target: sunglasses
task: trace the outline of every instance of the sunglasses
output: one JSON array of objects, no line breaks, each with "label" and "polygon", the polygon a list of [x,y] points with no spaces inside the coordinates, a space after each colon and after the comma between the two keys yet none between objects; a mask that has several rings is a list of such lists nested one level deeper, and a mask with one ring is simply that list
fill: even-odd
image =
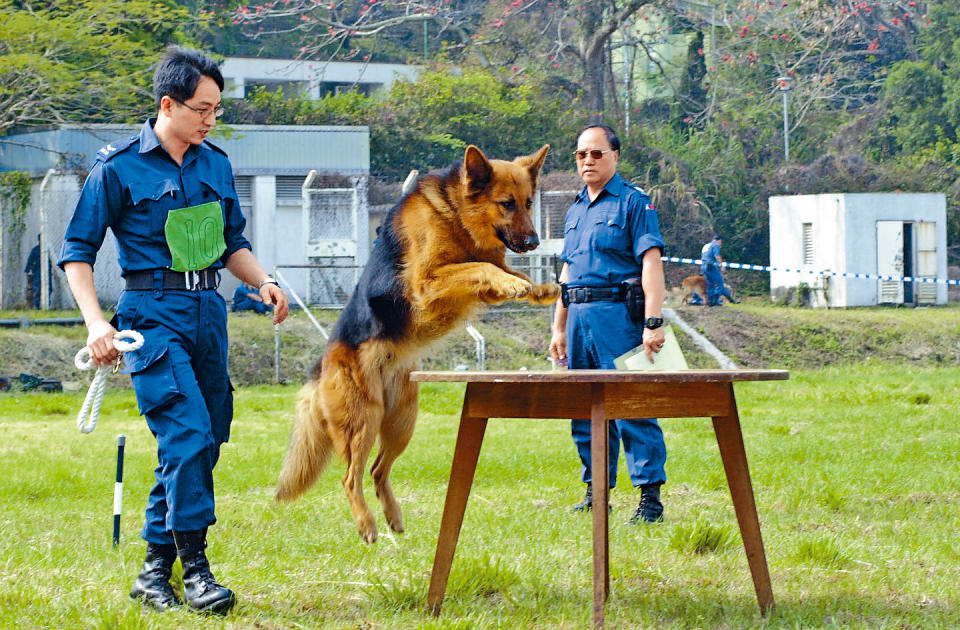
[{"label": "sunglasses", "polygon": [[604,154],[613,151],[612,149],[608,150],[577,150],[573,152],[576,160],[581,161],[586,159],[588,153],[592,159],[597,160],[602,159]]}]

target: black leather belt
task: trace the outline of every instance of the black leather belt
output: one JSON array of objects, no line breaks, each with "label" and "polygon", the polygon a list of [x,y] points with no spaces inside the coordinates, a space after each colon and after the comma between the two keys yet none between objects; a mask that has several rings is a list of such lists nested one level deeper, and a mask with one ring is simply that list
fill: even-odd
[{"label": "black leather belt", "polygon": [[[219,282],[218,271],[209,269],[190,272],[177,272],[166,270],[149,270],[128,272],[125,277],[126,283],[126,290],[153,290],[157,288],[164,290],[188,290],[217,289]],[[163,274],[158,282],[154,279],[157,273]]]},{"label": "black leather belt", "polygon": [[599,301],[625,301],[625,292],[619,287],[572,287],[562,286],[564,303],[585,303]]}]

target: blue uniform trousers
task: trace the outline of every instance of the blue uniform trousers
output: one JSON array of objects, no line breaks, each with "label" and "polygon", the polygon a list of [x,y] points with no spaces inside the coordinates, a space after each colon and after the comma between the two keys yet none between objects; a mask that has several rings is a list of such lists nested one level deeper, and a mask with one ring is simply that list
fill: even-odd
[{"label": "blue uniform trousers", "polygon": [[[614,358],[642,343],[642,327],[631,321],[624,302],[588,302],[569,304],[567,324],[567,349],[570,369],[615,369]],[[609,422],[609,487],[615,487],[620,442],[623,442],[628,472],[633,486],[665,483],[666,448],[661,428],[655,419],[617,419]],[[586,420],[572,420],[572,436],[582,463],[582,480],[586,483],[592,482],[590,443],[591,435],[590,422]]]},{"label": "blue uniform trousers", "polygon": [[719,266],[715,264],[705,264],[701,266],[701,271],[705,278],[707,286],[707,297],[709,305],[716,305],[720,304],[720,297],[725,293],[724,282]]},{"label": "blue uniform trousers", "polygon": [[139,408],[158,443],[158,465],[155,470],[156,483],[150,491],[142,537],[150,543],[173,544],[172,532],[199,530],[215,523],[213,470],[218,460],[221,445],[228,440],[233,408],[232,388],[227,371],[228,348],[225,301],[215,290],[185,291],[125,291],[118,306],[119,328],[136,330],[145,336],[143,348],[125,355],[124,359],[131,374]]}]

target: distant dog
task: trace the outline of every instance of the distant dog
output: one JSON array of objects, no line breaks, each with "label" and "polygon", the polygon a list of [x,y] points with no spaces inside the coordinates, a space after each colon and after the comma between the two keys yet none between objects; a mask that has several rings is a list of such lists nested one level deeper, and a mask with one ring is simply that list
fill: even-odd
[{"label": "distant dog", "polygon": [[[707,295],[706,280],[703,275],[690,275],[683,279],[681,287],[682,293],[681,304],[691,304],[690,300],[693,294],[698,294],[702,301],[700,304],[707,304]],[[732,292],[730,286],[725,284],[726,292],[732,296]]]},{"label": "distant dog", "polygon": [[278,501],[289,501],[303,494],[325,469],[334,450],[346,460],[347,468],[342,481],[358,531],[366,543],[377,540],[377,526],[361,492],[363,469],[377,436],[381,446],[370,471],[389,526],[398,533],[404,529],[403,515],[389,483],[390,468],[411,439],[418,408],[416,386],[408,380],[421,352],[483,306],[521,298],[540,304],[554,303],[560,293],[558,284],[533,285],[527,276],[506,266],[506,249],[522,254],[540,244],[530,213],[537,181],[550,145],[513,161],[489,160],[472,144],[465,151],[463,162],[438,175],[427,175],[388,213],[360,281],[333,330],[322,359],[317,362],[299,396],[296,420],[276,492]]},{"label": "distant dog", "polygon": [[698,294],[704,304],[707,302],[706,278],[702,275],[690,275],[683,279],[681,287],[683,295],[680,303],[685,305],[690,303],[690,299],[694,294]]}]

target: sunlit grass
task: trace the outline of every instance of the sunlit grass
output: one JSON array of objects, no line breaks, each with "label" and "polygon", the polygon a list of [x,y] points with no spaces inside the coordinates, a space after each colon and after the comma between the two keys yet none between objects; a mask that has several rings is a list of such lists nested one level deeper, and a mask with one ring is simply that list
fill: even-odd
[{"label": "sunlit grass", "polygon": [[[394,488],[404,509],[408,532],[391,535],[376,508],[381,537],[374,546],[360,542],[339,483],[344,466],[337,461],[304,498],[290,505],[276,505],[272,493],[292,422],[295,387],[254,387],[237,390],[233,431],[216,472],[218,524],[211,528],[209,555],[219,578],[239,593],[239,605],[226,619],[201,618],[185,612],[157,615],[127,601],[127,593],[142,560],[144,545],[138,536],[147,491],[152,483],[156,446],[128,390],[109,391],[96,432],[83,437],[74,424],[83,394],[7,394],[0,396],[0,497],[0,628],[586,628],[592,619],[591,518],[567,511],[584,492],[567,420],[490,420],[440,619],[433,619],[424,608],[463,392],[462,385],[424,384],[417,432],[393,471]],[[932,369],[872,364],[857,368],[794,372],[788,382],[738,384],[737,399],[777,607],[768,619],[761,619],[710,421],[703,419],[662,420],[669,451],[662,525],[628,525],[638,498],[621,465],[610,524],[611,593],[607,608],[608,628],[950,628],[960,626],[960,546],[960,486],[957,471],[960,368]],[[128,436],[121,547],[112,550],[111,535],[116,434]],[[368,478],[365,489],[370,507],[379,507]]]}]

